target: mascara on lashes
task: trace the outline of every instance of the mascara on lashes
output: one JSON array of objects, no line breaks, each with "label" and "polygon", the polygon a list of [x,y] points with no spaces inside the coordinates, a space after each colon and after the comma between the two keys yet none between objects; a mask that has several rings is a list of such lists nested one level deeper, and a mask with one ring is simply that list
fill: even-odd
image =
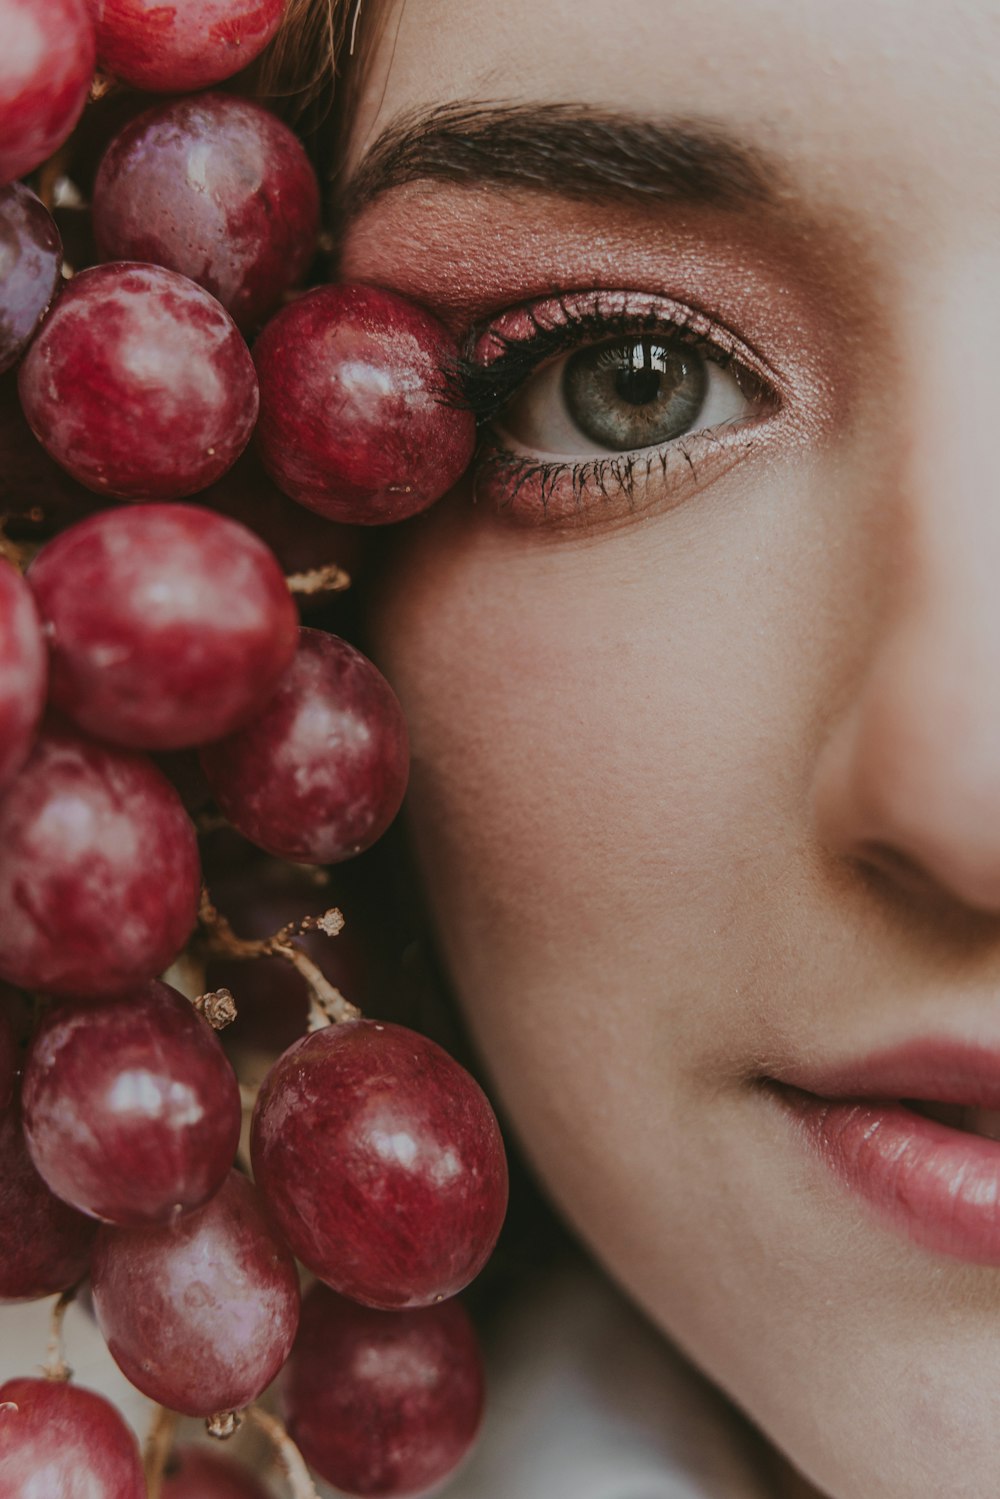
[{"label": "mascara on lashes", "polygon": [[510,511],[527,486],[536,486],[544,516],[560,481],[570,480],[574,511],[580,512],[587,492],[605,501],[620,493],[631,503],[636,482],[659,473],[662,480],[672,480],[676,459],[682,459],[690,475],[697,477],[690,447],[713,440],[711,427],[696,431],[686,446],[684,433],[659,445],[588,458],[581,462],[551,461],[507,449],[494,426],[496,419],[530,377],[559,355],[622,338],[654,335],[665,343],[694,349],[700,357],[732,372],[745,396],[760,403],[766,415],[781,405],[776,389],[733,335],[704,314],[663,297],[594,292],[550,297],[496,319],[489,327],[470,330],[462,354],[446,372],[446,400],[473,411],[481,437],[473,467],[475,497],[484,480],[499,492],[495,502],[500,511]]}]

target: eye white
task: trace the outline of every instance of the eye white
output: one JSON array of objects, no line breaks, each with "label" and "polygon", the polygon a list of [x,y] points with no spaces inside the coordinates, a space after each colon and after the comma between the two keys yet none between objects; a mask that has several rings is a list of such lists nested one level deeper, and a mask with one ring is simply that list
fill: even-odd
[{"label": "eye white", "polygon": [[[547,461],[568,461],[607,455],[618,451],[596,443],[579,429],[568,410],[563,388],[563,376],[572,351],[534,373],[494,421],[494,430],[504,446],[512,450],[544,456]],[[705,397],[697,417],[682,436],[736,422],[755,413],[758,404],[742,390],[734,373],[706,357],[707,385]]]}]

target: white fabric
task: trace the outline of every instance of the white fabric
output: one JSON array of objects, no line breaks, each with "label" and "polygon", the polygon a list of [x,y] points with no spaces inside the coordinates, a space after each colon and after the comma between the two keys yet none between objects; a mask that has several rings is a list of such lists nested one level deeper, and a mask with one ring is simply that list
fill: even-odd
[{"label": "white fabric", "polygon": [[[757,1474],[742,1424],[714,1389],[651,1330],[595,1270],[576,1268],[550,1276],[501,1315],[499,1331],[487,1353],[489,1388],[486,1417],[480,1444],[457,1476],[439,1492],[441,1499],[770,1499]],[[113,1364],[89,1315],[73,1306],[66,1320],[66,1350],[79,1382],[104,1393],[117,1403],[142,1437],[148,1424],[152,1405],[129,1386]],[[0,1382],[13,1375],[35,1374],[44,1359],[52,1300],[26,1306],[0,1307]],[[198,1439],[200,1423],[184,1422],[183,1440]],[[249,1458],[242,1432],[233,1450]],[[275,1496],[287,1493],[279,1478],[271,1479]],[[324,1499],[335,1492],[320,1485]]]}]

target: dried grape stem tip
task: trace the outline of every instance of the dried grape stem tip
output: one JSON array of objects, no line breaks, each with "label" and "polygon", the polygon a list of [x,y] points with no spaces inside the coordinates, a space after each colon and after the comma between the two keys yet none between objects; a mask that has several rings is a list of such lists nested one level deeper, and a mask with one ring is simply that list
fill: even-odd
[{"label": "dried grape stem tip", "polygon": [[20,572],[24,572],[32,558],[35,548],[17,543],[7,536],[3,526],[8,517],[0,517],[0,557],[5,559]]},{"label": "dried grape stem tip", "polygon": [[243,1419],[242,1412],[231,1410],[221,1411],[210,1417],[206,1418],[205,1427],[207,1433],[215,1439],[224,1441],[230,1439],[242,1425]]},{"label": "dried grape stem tip", "polygon": [[330,564],[285,576],[289,591],[294,595],[306,596],[346,590],[351,584],[350,574],[335,564]]},{"label": "dried grape stem tip", "polygon": [[310,994],[309,1031],[320,1029],[327,1025],[360,1018],[361,1012],[332,984],[304,951],[294,945],[293,938],[308,930],[319,930],[332,937],[343,929],[344,919],[339,910],[332,908],[319,917],[306,917],[301,922],[289,924],[270,938],[257,940],[238,938],[228,921],[215,907],[207,891],[203,891],[199,913],[206,948],[209,953],[245,960],[271,956],[281,957],[295,967],[305,980]]},{"label": "dried grape stem tip", "polygon": [[214,1030],[222,1030],[235,1021],[238,1013],[234,997],[228,988],[222,986],[220,989],[202,994],[193,1001],[193,1006],[206,1020]]}]

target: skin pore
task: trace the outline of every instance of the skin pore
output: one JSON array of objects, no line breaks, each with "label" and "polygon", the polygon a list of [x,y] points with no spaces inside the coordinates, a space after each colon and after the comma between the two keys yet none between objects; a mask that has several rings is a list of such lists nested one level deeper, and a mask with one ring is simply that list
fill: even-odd
[{"label": "skin pore", "polygon": [[[992,441],[997,399],[1000,3],[712,0],[696,7],[622,0],[613,8],[558,0],[389,0],[354,108],[347,164],[365,190],[346,195],[340,273],[392,288],[435,309],[483,364],[502,348],[491,328],[521,341],[554,321],[581,345],[678,319],[715,353],[719,424],[657,447],[629,473],[599,465],[600,445],[573,437],[554,380],[529,374],[494,423],[520,460],[491,460],[429,512],[393,529],[371,607],[369,648],[401,696],[414,743],[407,817],[444,957],[500,1100],[555,1201],[600,1260],[670,1338],[753,1418],[791,1464],[785,1491],[840,1499],[989,1498],[1000,1461],[1000,1270],[928,1251],[879,1219],[806,1149],[760,1079],[934,1035],[1000,1046],[1000,506]],[[684,140],[734,143],[755,190],[710,195],[680,181]],[[492,151],[441,134],[442,108],[496,107]],[[564,128],[589,116],[606,122],[605,145]],[[536,163],[532,183],[502,162]]]}]

